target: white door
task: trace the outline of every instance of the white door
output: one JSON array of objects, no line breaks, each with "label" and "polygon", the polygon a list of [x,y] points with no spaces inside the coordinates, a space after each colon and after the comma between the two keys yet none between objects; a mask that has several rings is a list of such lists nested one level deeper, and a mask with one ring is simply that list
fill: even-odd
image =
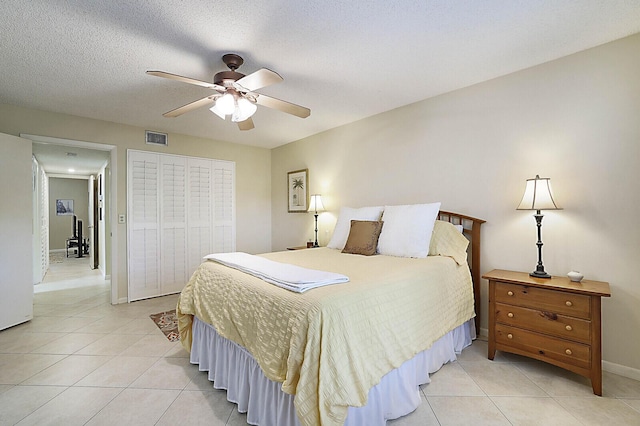
[{"label": "white door", "polygon": [[159,157],[161,174],[160,189],[160,258],[161,262],[160,289],[160,294],[167,294],[180,292],[187,281],[187,242],[186,193],[187,183],[186,168],[187,158],[178,156],[164,156]]},{"label": "white door", "polygon": [[188,164],[188,198],[187,202],[188,208],[188,270],[190,276],[202,262],[203,257],[214,252],[212,244],[213,236],[213,202],[212,198],[213,184],[211,160],[203,159],[190,158]]},{"label": "white door", "polygon": [[96,207],[96,201],[95,192],[96,180],[95,176],[91,176],[88,180],[88,195],[89,193],[88,210],[87,239],[89,246],[89,265],[91,269],[95,269],[97,266],[96,235],[96,213],[95,215]]},{"label": "white door", "polygon": [[129,301],[158,296],[161,294],[160,287],[160,233],[159,200],[160,196],[159,187],[159,162],[157,154],[128,150],[128,159],[127,175],[128,183],[128,266],[129,274],[128,297]]},{"label": "white door", "polygon": [[34,189],[32,201],[33,209],[33,221],[32,225],[33,233],[33,267],[33,283],[37,284],[41,283],[49,267],[49,254],[48,223],[49,208],[48,201],[48,177],[34,156],[32,159],[33,187]]},{"label": "white door", "polygon": [[33,226],[32,222],[33,210],[33,193],[35,189],[32,172],[32,153],[30,140],[0,133],[0,198],[3,202],[0,213],[0,330],[25,322],[33,318]]},{"label": "white door", "polygon": [[232,252],[236,251],[235,208],[235,163],[227,161],[217,160],[213,162],[214,172],[214,217],[215,221],[214,234],[214,252],[220,253],[225,252]]},{"label": "white door", "polygon": [[190,276],[202,261],[203,256],[216,251],[235,251],[235,163],[231,162],[140,151],[128,150],[127,182],[128,200],[128,235],[129,301],[180,292]]}]

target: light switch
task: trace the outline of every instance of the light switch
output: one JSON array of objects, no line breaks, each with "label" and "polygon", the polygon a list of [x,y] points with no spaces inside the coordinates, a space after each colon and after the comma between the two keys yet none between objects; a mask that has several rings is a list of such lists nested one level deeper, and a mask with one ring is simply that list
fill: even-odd
[{"label": "light switch", "polygon": [[125,216],[124,214],[120,214],[118,217],[118,222],[119,224],[123,224],[127,221],[125,221]]}]

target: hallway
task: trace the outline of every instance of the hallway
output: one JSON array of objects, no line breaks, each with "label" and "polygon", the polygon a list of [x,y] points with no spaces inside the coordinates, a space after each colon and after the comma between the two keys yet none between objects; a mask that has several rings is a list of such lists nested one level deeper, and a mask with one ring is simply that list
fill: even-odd
[{"label": "hallway", "polygon": [[82,288],[87,288],[97,286],[104,287],[105,291],[110,291],[110,280],[105,280],[102,275],[99,269],[90,269],[88,255],[78,259],[75,254],[70,254],[67,258],[64,251],[52,251],[50,254],[50,265],[42,282],[34,286],[34,294],[67,289]]}]

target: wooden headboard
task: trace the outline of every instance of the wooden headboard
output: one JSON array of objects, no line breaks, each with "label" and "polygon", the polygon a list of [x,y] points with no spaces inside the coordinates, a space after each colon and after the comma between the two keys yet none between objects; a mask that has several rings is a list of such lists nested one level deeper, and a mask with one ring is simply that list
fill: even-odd
[{"label": "wooden headboard", "polygon": [[468,252],[468,260],[470,267],[474,290],[474,302],[476,315],[475,320],[476,332],[479,333],[480,327],[481,296],[480,287],[480,280],[481,276],[480,265],[481,241],[481,225],[486,222],[483,220],[460,214],[441,210],[438,215],[438,219],[449,222],[455,225],[462,225],[463,229],[463,233],[470,241]]}]

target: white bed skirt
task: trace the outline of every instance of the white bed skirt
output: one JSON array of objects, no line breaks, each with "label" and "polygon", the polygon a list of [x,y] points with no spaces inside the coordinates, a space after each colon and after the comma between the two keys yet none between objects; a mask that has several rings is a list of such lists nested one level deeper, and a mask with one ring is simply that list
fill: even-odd
[{"label": "white bed skirt", "polygon": [[[281,383],[272,381],[265,376],[254,359],[246,349],[227,339],[220,336],[212,326],[201,321],[196,316],[193,323],[193,339],[190,362],[199,365],[200,371],[208,371],[208,378],[216,389],[226,389],[228,401],[238,404],[238,412],[247,413],[247,422],[252,425],[269,426],[299,426],[294,405],[294,396],[284,393],[281,389]],[[384,426],[387,420],[398,418],[414,411],[421,402],[419,386],[430,382],[429,374],[438,370],[446,363],[456,360],[456,354],[469,345],[476,336],[474,320],[471,319],[434,343],[431,348],[420,353],[383,377],[381,381],[369,391],[367,405],[363,407],[350,407],[345,424],[349,426]]]}]

